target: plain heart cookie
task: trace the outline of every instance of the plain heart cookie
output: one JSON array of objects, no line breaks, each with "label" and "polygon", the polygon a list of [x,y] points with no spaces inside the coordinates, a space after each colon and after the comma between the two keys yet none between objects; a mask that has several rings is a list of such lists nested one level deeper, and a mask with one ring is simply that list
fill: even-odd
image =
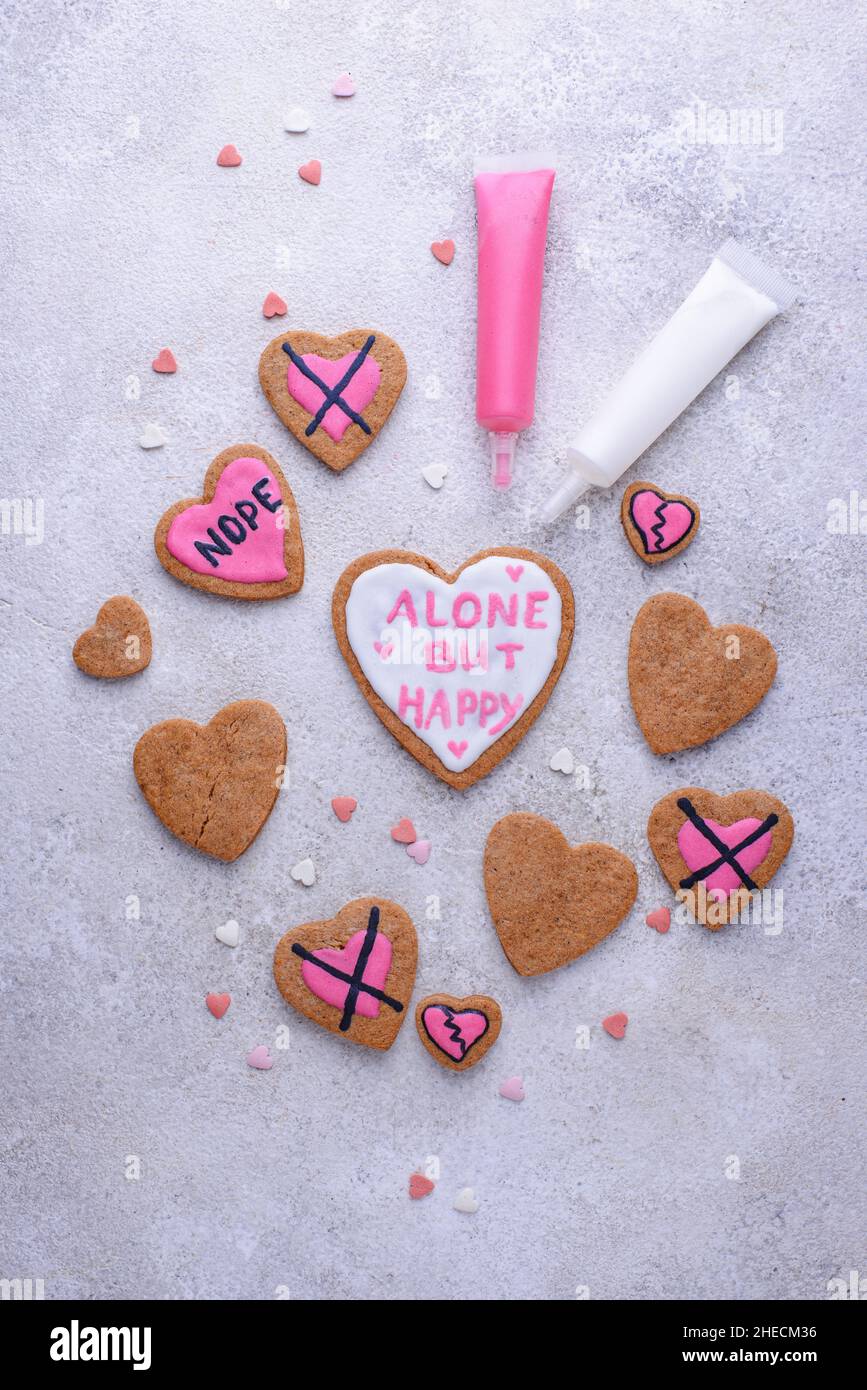
[{"label": "plain heart cookie", "polygon": [[392,1045],[404,1020],[415,978],[417,959],[417,937],[412,921],[403,909],[387,899],[370,897],[349,902],[333,919],[308,923],[285,934],[277,944],[273,966],[275,981],[284,999],[300,1012],[328,1030],[363,1045],[384,1051]]},{"label": "plain heart cookie", "polygon": [[282,718],[270,704],[256,700],[243,700],[225,706],[205,726],[186,719],[171,719],[151,727],[136,743],[133,762],[136,779],[152,810],[172,833],[191,846],[228,863],[237,859],[253,842],[273,808],[286,758],[286,730]]},{"label": "plain heart cookie", "polygon": [[490,912],[505,954],[516,971],[525,977],[543,974],[567,964],[593,948],[618,926],[635,902],[638,886],[637,872],[631,860],[611,846],[594,842],[571,846],[557,827],[542,817],[529,813],[512,813],[497,821],[488,836],[484,856],[484,881]]},{"label": "plain heart cookie", "polygon": [[80,670],[91,676],[106,679],[120,679],[141,671],[149,665],[152,655],[152,638],[147,616],[137,602],[129,596],[115,596],[106,601],[99,610],[95,623],[78,637],[73,649],[73,659]]},{"label": "plain heart cookie", "polygon": [[342,472],[371,444],[389,417],[406,382],[407,366],[401,347],[385,334],[367,329],[354,329],[333,338],[296,329],[281,335],[266,347],[259,362],[259,379],[265,395],[280,420],[303,445],[332,470]]},{"label": "plain heart cookie", "polygon": [[628,684],[633,707],[644,737],[655,754],[666,754],[707,743],[743,718],[761,701],[774,680],[777,667],[776,652],[768,639],[755,628],[734,624],[713,628],[703,608],[689,597],[669,592],[651,597],[637,613],[630,636],[628,658]]},{"label": "plain heart cookie", "polygon": [[492,771],[526,734],[548,701],[569,653],[574,627],[574,600],[568,580],[549,559],[519,548],[481,551],[450,574],[424,555],[387,549],[362,556],[346,569],[336,585],[331,611],[339,647],[365,698],[388,730],[419,762],[454,788],[465,789]]},{"label": "plain heart cookie", "polygon": [[460,998],[445,994],[433,994],[421,1000],[416,1009],[416,1028],[424,1047],[439,1064],[452,1071],[466,1071],[482,1060],[498,1038],[502,1022],[502,1014],[499,1004],[489,996],[475,995]]},{"label": "plain heart cookie", "polygon": [[752,894],[765,888],[780,867],[792,844],[795,824],[785,804],[766,792],[750,789],[723,796],[703,788],[688,787],[671,792],[654,806],[648,821],[647,832],[650,846],[664,875],[694,919],[715,931],[747,911]]},{"label": "plain heart cookie", "polygon": [[155,530],[154,544],[159,561],[169,573],[191,587],[226,597],[248,600],[271,599],[295,593],[303,586],[304,556],[298,512],[292,492],[273,456],[256,444],[239,444],[226,449],[213,460],[205,477],[202,496],[174,503],[162,516]]},{"label": "plain heart cookie", "polygon": [[647,564],[656,565],[682,552],[694,539],[700,523],[700,509],[692,499],[683,495],[668,493],[647,482],[633,482],[624,492],[621,507],[621,522],[629,543],[637,555]]}]

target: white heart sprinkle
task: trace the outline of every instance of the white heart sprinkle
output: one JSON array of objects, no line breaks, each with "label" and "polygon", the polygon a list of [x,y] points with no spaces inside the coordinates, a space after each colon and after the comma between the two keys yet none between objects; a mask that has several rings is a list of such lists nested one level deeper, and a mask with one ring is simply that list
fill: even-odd
[{"label": "white heart sprinkle", "polygon": [[292,868],[291,873],[293,880],[298,881],[306,886],[310,886],[315,882],[316,874],[314,865],[311,858],[307,857]]},{"label": "white heart sprinkle", "polygon": [[219,926],[215,930],[215,936],[217,940],[229,947],[238,947],[240,936],[240,930],[238,921],[231,919]]},{"label": "white heart sprinkle", "polygon": [[454,1201],[453,1206],[456,1211],[472,1214],[478,1210],[479,1202],[475,1195],[473,1188],[467,1187],[460,1190]]},{"label": "white heart sprinkle", "polygon": [[449,470],[444,464],[436,463],[431,463],[421,470],[422,476],[424,479],[433,489],[438,490],[442,487]]},{"label": "white heart sprinkle", "polygon": [[159,425],[152,423],[147,423],[139,440],[139,445],[144,449],[151,449],[161,447],[168,442],[168,437]]},{"label": "white heart sprinkle", "polygon": [[565,774],[571,774],[574,770],[574,757],[570,749],[564,746],[554,754],[550,761],[549,765],[552,770],[561,772]]},{"label": "white heart sprinkle", "polygon": [[293,106],[287,113],[284,120],[284,128],[287,132],[294,133],[305,133],[310,127],[310,118],[306,110],[300,106]]}]

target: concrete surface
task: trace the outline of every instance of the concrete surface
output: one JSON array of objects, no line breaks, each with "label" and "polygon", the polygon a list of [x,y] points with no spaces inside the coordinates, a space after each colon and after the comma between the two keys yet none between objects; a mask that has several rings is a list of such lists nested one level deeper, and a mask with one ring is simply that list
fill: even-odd
[{"label": "concrete surface", "polygon": [[[2,536],[4,838],[0,1276],[44,1278],[46,1298],[575,1299],[827,1297],[827,1280],[867,1270],[865,1239],[863,906],[856,889],[863,814],[863,536],[828,531],[829,505],[864,487],[857,201],[863,90],[854,11],[809,0],[735,7],[712,0],[642,3],[298,4],[196,0],[166,6],[48,1],[3,8],[4,204],[3,450],[6,499],[42,499],[45,537]],[[566,570],[579,614],[573,654],[547,711],[508,762],[469,794],[450,793],[399,750],[364,704],[337,652],[328,620],[331,586],[350,558],[390,543],[426,550],[446,565],[501,542],[538,546]],[[654,572],[641,567],[618,526],[619,487],[593,500],[587,531],[567,519],[544,533],[532,513],[557,480],[570,434],[732,233],[793,278],[804,298],[756,340],[632,473],[700,500],[702,532],[685,556]],[[272,947],[284,930],[371,891],[392,896],[413,914],[422,940],[418,990],[491,991],[505,1008],[503,1035],[482,1066],[463,1077],[436,1068],[408,1024],[387,1056],[353,1049],[290,1012],[270,982]],[[495,497],[474,416],[475,229],[469,170],[475,152],[546,145],[559,151],[549,239],[536,423],[523,441],[514,493]],[[259,842],[232,867],[199,857],[161,829],[135,787],[130,756],[138,734],[165,716],[207,717],[244,695],[271,699],[288,721],[291,777]],[[634,857],[640,899],[623,927],[580,963],[534,982],[510,971],[486,912],[479,869],[487,829],[512,808],[549,814],[573,840],[602,837]],[[658,796],[693,781],[724,791],[755,784],[782,796],[796,815],[796,845],[774,886],[784,891],[784,928],[648,930],[645,912],[672,899],[645,842],[646,815]],[[624,646],[640,602],[668,587],[696,596],[715,619],[756,623],[780,651],[779,679],[758,712],[712,745],[659,760],[642,743],[627,699]],[[252,609],[188,591],[161,570],[151,548],[153,524],[171,500],[195,493],[211,456],[242,439],[259,441],[283,463],[300,507],[309,571],[300,596]],[[257,389],[256,358],[269,338],[291,324],[331,331],[372,323],[399,339],[411,365],[407,391],[381,440],[343,477],[332,476],[285,433]],[[151,669],[122,685],[92,683],[72,666],[70,647],[107,595],[129,592],[148,610],[156,639]],[[764,113],[765,144],[702,143],[701,105]],[[403,814],[434,842],[429,865],[419,869],[387,835]],[[590,790],[547,767],[564,743],[589,770]],[[410,1204],[407,1177],[427,1162],[441,1174],[433,1196]],[[603,1036],[598,1022],[616,1008],[631,1016],[622,1044]],[[259,308],[270,288],[290,301],[289,319],[265,322]],[[361,807],[346,827],[329,810],[332,794],[354,793]],[[311,112],[308,135],[285,134],[281,117],[295,103]],[[218,1024],[202,1005],[208,989],[231,992],[230,1013]],[[178,375],[158,378],[148,364],[162,345],[176,351]],[[136,441],[149,420],[168,432],[166,448],[144,453]],[[234,916],[242,927],[237,951],[215,941],[214,926]],[[254,1073],[244,1057],[259,1042],[273,1048],[274,1069]],[[295,168],[314,154],[324,165],[319,189],[300,182]],[[523,1073],[526,1102],[498,1098],[501,1079]],[[427,249],[446,234],[459,248],[448,270]],[[434,459],[451,470],[438,494],[419,475]],[[309,854],[319,878],[306,890],[288,872]],[[358,95],[338,102],[329,85],[349,67]],[[475,1216],[451,1209],[466,1184],[481,1200]],[[214,164],[228,140],[245,158],[235,171]]]}]

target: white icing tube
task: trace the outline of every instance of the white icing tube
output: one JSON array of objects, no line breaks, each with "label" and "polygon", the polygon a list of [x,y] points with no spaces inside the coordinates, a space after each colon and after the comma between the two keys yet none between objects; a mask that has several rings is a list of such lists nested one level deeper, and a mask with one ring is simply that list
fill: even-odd
[{"label": "white icing tube", "polygon": [[721,247],[704,276],[673,316],[642,352],[573,441],[566,456],[573,472],[542,508],[542,521],[552,522],[577,500],[589,485],[609,487],[640,457],[740,350],[777,313],[790,307],[796,291],[778,274],[734,240],[729,240]]}]

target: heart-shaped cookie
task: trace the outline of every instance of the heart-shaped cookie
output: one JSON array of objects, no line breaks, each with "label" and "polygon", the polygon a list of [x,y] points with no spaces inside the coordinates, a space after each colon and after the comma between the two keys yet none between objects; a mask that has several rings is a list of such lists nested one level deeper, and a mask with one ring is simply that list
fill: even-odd
[{"label": "heart-shaped cookie", "polygon": [[222,596],[248,600],[277,598],[297,592],[303,584],[304,556],[298,512],[292,492],[273,456],[256,444],[240,444],[226,449],[213,460],[206,474],[202,497],[175,502],[162,516],[156,528],[154,542],[158,559],[168,572],[191,587]]},{"label": "heart-shaped cookie", "polygon": [[153,811],[172,833],[195,848],[229,863],[238,858],[252,843],[273,808],[286,758],[286,731],[282,718],[270,704],[256,700],[243,700],[225,706],[205,726],[186,719],[171,719],[151,727],[136,743],[133,764],[138,783]]},{"label": "heart-shaped cookie", "polygon": [[636,900],[638,881],[635,866],[624,854],[605,844],[594,842],[571,846],[557,827],[544,818],[527,812],[507,815],[495,824],[488,837],[484,855],[484,879],[489,908],[504,951],[515,970],[524,976],[540,975],[569,963],[597,945],[619,925]]},{"label": "heart-shaped cookie", "polygon": [[419,1036],[426,1049],[441,1066],[453,1071],[467,1071],[483,1058],[496,1041],[501,1029],[502,1015],[499,1004],[489,996],[475,995],[460,998],[445,994],[433,994],[421,1000],[416,1009],[416,1025]]},{"label": "heart-shaped cookie", "polygon": [[687,787],[670,793],[655,805],[648,820],[648,840],[661,870],[694,919],[715,930],[749,912],[749,901],[753,893],[765,888],[786,857],[793,840],[794,824],[790,813],[782,802],[766,792],[749,789],[723,796],[703,788]]},{"label": "heart-shaped cookie", "polygon": [[628,674],[630,696],[641,729],[654,754],[667,754],[706,743],[739,721],[759,703],[772,684],[777,668],[777,654],[768,639],[755,628],[734,624],[713,628],[702,606],[685,596],[670,592],[653,596],[641,607],[634,621],[629,641]]},{"label": "heart-shaped cookie", "polygon": [[152,639],[147,616],[137,602],[129,596],[115,596],[106,601],[99,610],[95,623],[78,637],[73,649],[73,658],[79,669],[90,676],[107,679],[119,679],[139,672],[149,665],[152,654]]},{"label": "heart-shaped cookie", "polygon": [[700,510],[693,500],[683,495],[668,493],[647,482],[633,482],[624,492],[621,507],[621,520],[626,537],[636,554],[647,564],[658,564],[682,552],[694,539],[700,523]]},{"label": "heart-shaped cookie", "polygon": [[286,933],[277,944],[273,966],[276,983],[285,1000],[305,1016],[354,1042],[384,1051],[392,1045],[404,1020],[415,977],[417,958],[417,937],[411,920],[402,908],[385,898],[356,899],[341,909],[333,920],[311,922]]},{"label": "heart-shaped cookie", "polygon": [[304,446],[334,471],[342,471],[367,448],[389,417],[405,384],[407,369],[403,352],[395,341],[376,330],[354,329],[333,338],[295,329],[274,339],[260,356],[259,377],[264,394],[282,422]]},{"label": "heart-shaped cookie", "polygon": [[568,580],[552,562],[532,551],[517,549],[480,551],[451,574],[423,555],[397,550],[378,551],[354,561],[337,581],[331,609],[339,646],[363,694],[386,727],[416,759],[450,785],[462,790],[486,775],[514,748],[540,714],[558,679],[570,647],[574,625],[574,600]]}]

